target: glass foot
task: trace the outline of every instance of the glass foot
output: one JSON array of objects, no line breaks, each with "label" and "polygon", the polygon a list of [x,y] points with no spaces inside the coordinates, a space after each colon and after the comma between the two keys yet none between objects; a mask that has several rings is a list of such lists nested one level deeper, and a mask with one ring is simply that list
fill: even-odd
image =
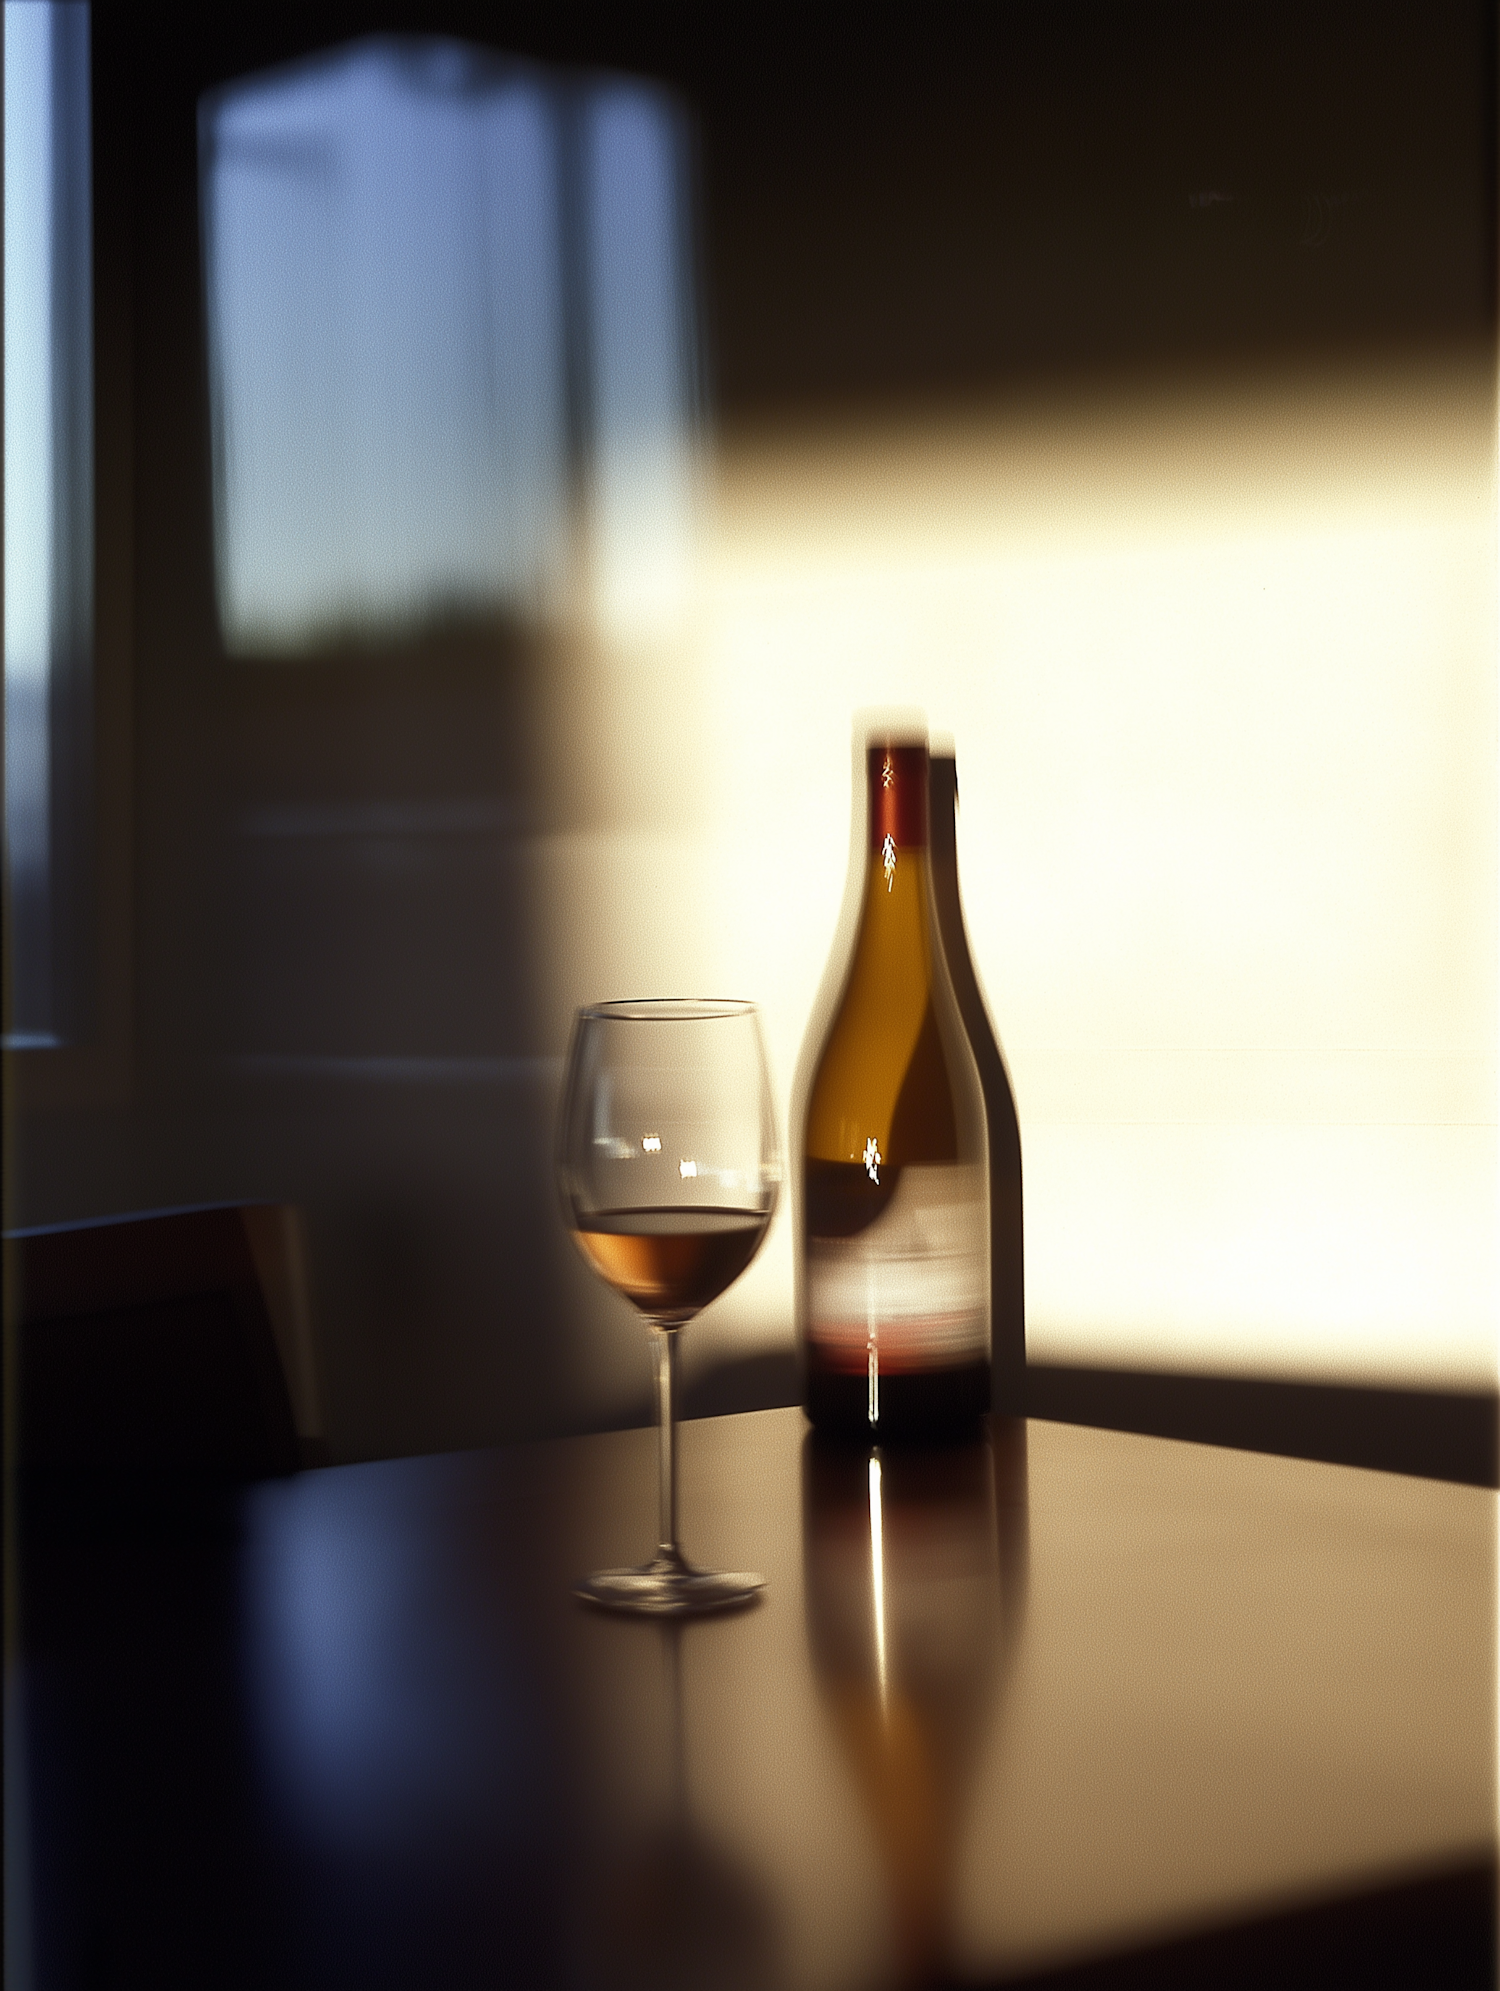
[{"label": "glass foot", "polygon": [[764,1588],[764,1577],[749,1572],[718,1572],[699,1569],[682,1560],[661,1557],[640,1567],[596,1572],[579,1583],[575,1593],[581,1599],[612,1611],[662,1617],[698,1615],[744,1606],[756,1600]]}]

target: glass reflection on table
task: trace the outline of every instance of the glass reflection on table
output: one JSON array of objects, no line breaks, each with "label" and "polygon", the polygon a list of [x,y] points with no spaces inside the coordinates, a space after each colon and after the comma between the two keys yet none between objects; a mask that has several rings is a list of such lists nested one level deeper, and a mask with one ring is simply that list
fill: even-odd
[{"label": "glass reflection on table", "polygon": [[669,1620],[639,1629],[660,1639],[668,1737],[667,1794],[659,1816],[638,1833],[628,1852],[618,1852],[593,1879],[580,1905],[576,1973],[582,1985],[607,1985],[621,1991],[772,1991],[785,1977],[773,1909],[757,1877],[732,1858],[693,1814],[682,1684],[686,1646],[694,1632],[686,1622]]}]

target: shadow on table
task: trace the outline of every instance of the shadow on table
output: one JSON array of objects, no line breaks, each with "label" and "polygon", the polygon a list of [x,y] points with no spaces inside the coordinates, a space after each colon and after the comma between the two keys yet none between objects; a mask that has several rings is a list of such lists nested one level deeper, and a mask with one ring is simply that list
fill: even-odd
[{"label": "shadow on table", "polygon": [[[1030,1363],[1026,1367],[1026,1412],[1030,1417],[1408,1474],[1493,1488],[1500,1487],[1500,1404],[1494,1392],[1413,1390],[1252,1378],[1220,1377]],[[796,1354],[787,1349],[763,1352],[718,1366],[690,1379],[685,1395],[685,1416],[700,1417],[792,1405],[801,1400]]]},{"label": "shadow on table", "polygon": [[1500,1413],[1495,1392],[1438,1391],[1031,1364],[1026,1369],[1026,1412],[1033,1417],[1491,1487],[1500,1486]]},{"label": "shadow on table", "polygon": [[1166,1941],[1122,1955],[1005,1979],[1006,1991],[1199,1991],[1259,1991],[1266,1985],[1282,1991],[1404,1991],[1419,1985],[1426,1991],[1492,1991],[1496,1981],[1496,1869],[1493,1862],[1477,1862],[1443,1874],[1358,1893],[1224,1928]]}]

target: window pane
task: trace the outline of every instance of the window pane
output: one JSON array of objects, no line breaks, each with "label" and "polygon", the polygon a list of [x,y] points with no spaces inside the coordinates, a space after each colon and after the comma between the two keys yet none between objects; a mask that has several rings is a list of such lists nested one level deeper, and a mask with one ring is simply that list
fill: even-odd
[{"label": "window pane", "polygon": [[533,77],[491,65],[456,44],[370,42],[231,89],[204,106],[203,136],[220,611],[231,651],[291,651],[344,635],[404,629],[447,613],[540,613],[558,587],[565,485],[556,154],[545,90]]},{"label": "window pane", "polygon": [[407,634],[444,617],[546,620],[568,604],[583,549],[590,604],[610,624],[672,609],[682,596],[688,550],[693,359],[690,259],[683,230],[685,155],[677,112],[659,90],[623,79],[588,79],[505,61],[452,41],[375,38],[233,86],[204,101],[201,131],[220,618],[232,654],[293,654],[340,640]]},{"label": "window pane", "polygon": [[588,106],[585,162],[594,407],[593,542],[595,607],[606,629],[624,636],[654,633],[680,609],[688,582],[692,547],[692,332],[681,135],[663,98],[637,86],[621,84],[599,89]]},{"label": "window pane", "polygon": [[17,1048],[60,1042],[80,999],[67,944],[84,897],[72,864],[85,841],[80,822],[87,819],[88,700],[92,630],[92,339],[88,9],[83,4],[26,4],[5,0],[5,837],[10,913],[8,1043]]}]

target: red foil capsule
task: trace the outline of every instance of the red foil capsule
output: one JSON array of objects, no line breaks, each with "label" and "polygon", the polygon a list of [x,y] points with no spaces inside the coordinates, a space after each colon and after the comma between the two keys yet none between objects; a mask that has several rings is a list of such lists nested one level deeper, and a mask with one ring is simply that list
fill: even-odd
[{"label": "red foil capsule", "polygon": [[929,840],[928,749],[921,745],[871,745],[867,755],[869,846],[871,854],[881,853],[889,836],[898,849],[926,848]]}]

